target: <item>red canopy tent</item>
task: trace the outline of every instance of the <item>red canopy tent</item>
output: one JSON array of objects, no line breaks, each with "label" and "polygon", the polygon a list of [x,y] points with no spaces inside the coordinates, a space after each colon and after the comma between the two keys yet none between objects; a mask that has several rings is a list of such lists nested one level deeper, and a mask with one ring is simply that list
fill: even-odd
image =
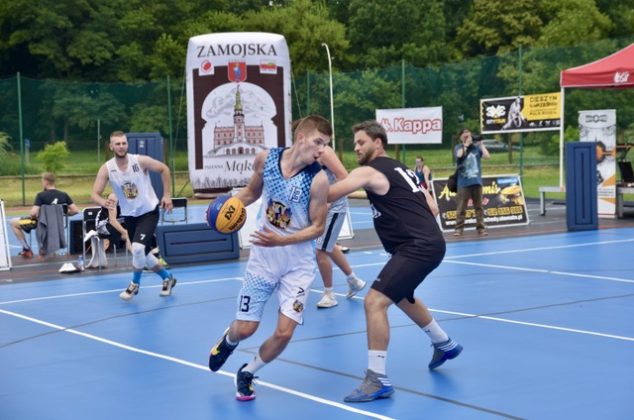
[{"label": "red canopy tent", "polygon": [[563,156],[565,88],[634,88],[634,44],[633,44],[608,56],[587,64],[568,69],[562,71],[560,76],[561,98],[560,154],[560,188],[563,188]]}]

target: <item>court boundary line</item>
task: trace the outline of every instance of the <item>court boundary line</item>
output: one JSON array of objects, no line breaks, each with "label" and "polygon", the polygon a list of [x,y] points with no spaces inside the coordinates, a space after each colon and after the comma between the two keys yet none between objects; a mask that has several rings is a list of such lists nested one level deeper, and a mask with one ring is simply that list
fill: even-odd
[{"label": "court boundary line", "polygon": [[[209,368],[183,359],[143,349],[91,334],[83,332],[70,328],[66,328],[62,326],[14,312],[0,309],[0,313],[57,330],[82,337],[91,340],[132,352],[164,360],[185,366],[209,372]],[[298,397],[354,413],[377,419],[386,420],[396,420],[391,417],[356,408],[334,401],[271,383],[258,380],[256,384]],[[235,374],[221,370],[214,373],[235,379]]]}]

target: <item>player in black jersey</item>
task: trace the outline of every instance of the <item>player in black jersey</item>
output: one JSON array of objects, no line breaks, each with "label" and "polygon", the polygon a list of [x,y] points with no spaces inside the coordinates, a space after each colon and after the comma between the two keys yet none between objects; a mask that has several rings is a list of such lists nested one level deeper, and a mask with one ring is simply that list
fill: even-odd
[{"label": "player in black jersey", "polygon": [[410,318],[428,334],[434,347],[434,353],[428,367],[433,369],[458,356],[462,350],[462,346],[451,339],[434,319],[423,302],[414,296],[414,290],[441,262],[446,251],[444,238],[435,219],[438,209],[434,200],[424,188],[420,187],[414,172],[398,161],[391,158],[386,153],[387,135],[383,127],[376,121],[367,121],[353,126],[355,150],[360,167],[355,169],[344,179],[332,185],[329,191],[328,200],[333,201],[360,188],[365,189],[372,208],[375,229],[386,251],[392,255],[373,284],[365,299],[365,306],[368,340],[368,368],[364,382],[343,400],[347,402],[360,402],[389,397],[395,391],[385,373],[389,336],[388,307],[394,303]]}]

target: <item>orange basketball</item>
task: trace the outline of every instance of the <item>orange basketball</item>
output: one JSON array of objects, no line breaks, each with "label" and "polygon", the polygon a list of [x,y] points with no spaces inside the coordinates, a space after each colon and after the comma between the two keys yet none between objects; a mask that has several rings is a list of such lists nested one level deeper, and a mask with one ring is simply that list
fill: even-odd
[{"label": "orange basketball", "polygon": [[221,195],[210,204],[207,213],[207,222],[212,229],[224,234],[230,234],[240,229],[244,224],[246,220],[246,210],[243,203],[236,197],[228,195]]}]

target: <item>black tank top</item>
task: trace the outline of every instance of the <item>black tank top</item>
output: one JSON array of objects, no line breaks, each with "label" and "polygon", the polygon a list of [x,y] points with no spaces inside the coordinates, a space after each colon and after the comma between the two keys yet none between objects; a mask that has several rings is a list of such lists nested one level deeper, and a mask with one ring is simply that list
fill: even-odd
[{"label": "black tank top", "polygon": [[372,206],[374,225],[378,235],[386,251],[393,255],[401,245],[408,244],[416,245],[416,253],[439,252],[441,248],[444,254],[445,242],[442,233],[426,201],[424,194],[420,191],[415,173],[398,161],[388,157],[379,157],[366,164],[384,174],[388,179],[390,187],[386,195],[381,196],[366,190],[370,202]]}]

